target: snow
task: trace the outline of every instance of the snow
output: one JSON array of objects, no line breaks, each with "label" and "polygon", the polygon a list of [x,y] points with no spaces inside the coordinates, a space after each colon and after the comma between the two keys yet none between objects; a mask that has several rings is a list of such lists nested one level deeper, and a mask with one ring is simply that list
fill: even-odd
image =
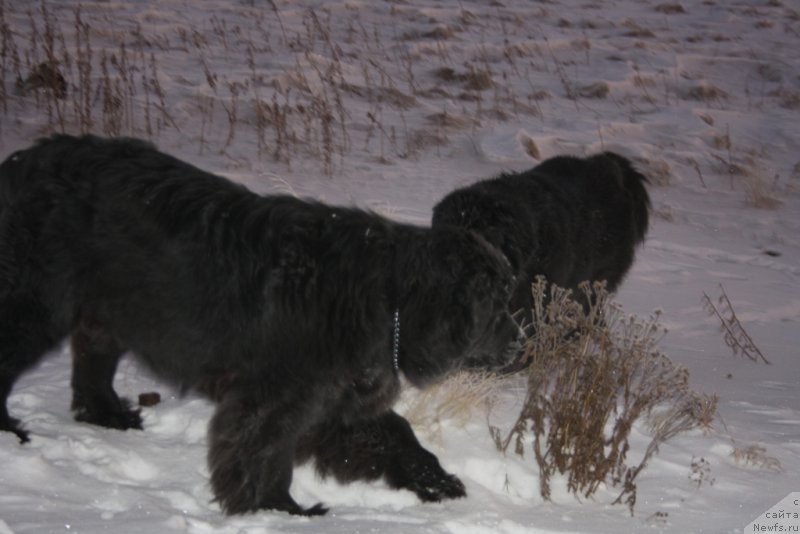
[{"label": "snow", "polygon": [[[120,134],[146,136],[147,120],[159,148],[266,193],[282,192],[369,208],[396,219],[427,225],[433,204],[451,189],[508,170],[522,170],[549,156],[615,150],[633,159],[652,179],[652,228],[616,298],[627,311],[645,316],[660,308],[668,333],[660,345],[667,355],[690,370],[693,389],[720,397],[720,417],[711,433],[692,432],[667,441],[640,477],[635,514],[612,502],[618,493],[608,487],[589,500],[578,500],[556,479],[551,503],[541,498],[534,459],[497,453],[479,408],[470,422],[444,420],[436,428],[416,427],[422,441],[467,485],[467,499],[423,505],[410,493],[390,490],[382,483],[339,484],[317,478],[311,466],[297,467],[291,493],[305,506],[321,501],[332,508],[327,517],[308,519],[270,512],[227,518],[212,500],[205,461],[207,422],[214,408],[204,400],[171,390],[127,358],[120,367],[115,387],[127,397],[158,390],[163,401],[143,410],[144,432],[121,432],[75,423],[69,410],[70,355],[64,347],[18,381],[9,402],[10,410],[31,431],[32,442],[21,447],[11,434],[0,435],[0,534],[83,532],[144,533],[494,533],[738,532],[800,486],[800,332],[800,6],[792,1],[499,0],[368,2],[361,0],[274,2],[242,1],[204,0],[119,1],[81,2],[81,18],[90,24],[94,83],[99,87],[101,50],[120,58],[122,42],[132,64],[133,95],[120,100],[136,110],[125,117]],[[0,156],[26,146],[52,126],[43,93],[17,94],[11,55],[4,59],[6,111],[0,110]],[[23,65],[43,61],[41,2],[0,2]],[[703,293],[715,301],[724,287],[742,324],[771,365],[734,356],[702,303]],[[260,144],[256,100],[272,104],[274,95],[301,142],[286,145],[276,162],[277,131],[269,122]],[[44,3],[72,55],[75,51],[75,0]],[[464,79],[445,79],[435,73],[446,66],[459,75],[489,71],[493,85],[480,91],[468,89]],[[736,463],[734,450],[760,446],[782,469]],[[152,52],[165,101],[144,89]],[[63,103],[68,132],[80,131],[71,93]],[[104,133],[101,92],[93,95],[94,132]],[[649,437],[638,427],[632,438],[632,461],[643,453]],[[315,105],[329,104],[334,126],[326,133]],[[756,208],[752,192],[771,194],[780,206]],[[506,404],[521,403],[519,387],[501,393]],[[492,424],[510,424],[511,411],[494,412]],[[33,47],[31,19],[37,21],[37,55],[25,56]],[[326,76],[348,86],[337,92]],[[65,77],[78,80],[75,63]],[[332,156],[326,162],[325,133]]]}]

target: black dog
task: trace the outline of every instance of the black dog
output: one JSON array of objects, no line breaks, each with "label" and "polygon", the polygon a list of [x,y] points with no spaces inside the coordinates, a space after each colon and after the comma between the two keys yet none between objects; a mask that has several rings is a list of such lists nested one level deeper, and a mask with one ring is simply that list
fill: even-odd
[{"label": "black dog", "polygon": [[0,168],[0,429],[27,440],[27,434],[7,412],[6,400],[17,377],[66,336],[71,336],[73,356],[73,406],[78,420],[118,429],[141,428],[141,415],[113,391],[112,382],[119,357],[129,349],[159,375],[181,387],[207,392],[219,402],[209,430],[211,483],[217,500],[228,514],[271,508],[309,516],[326,512],[321,505],[303,509],[288,494],[294,462],[315,458],[317,469],[342,481],[384,478],[391,487],[409,489],[426,501],[465,496],[464,485],[419,444],[406,420],[390,410],[399,392],[399,373],[420,387],[459,367],[492,368],[507,364],[519,346],[518,330],[507,311],[512,275],[499,253],[476,234],[458,228],[426,229],[397,223],[358,209],[336,208],[283,196],[265,197],[164,154],[143,141],[57,135],[9,157]]},{"label": "black dog", "polygon": [[650,201],[645,185],[647,178],[636,171],[625,157],[609,152],[586,158],[562,156],[552,158],[523,173],[502,175],[455,191],[444,197],[434,208],[433,228],[453,226],[476,231],[503,252],[518,280],[510,303],[511,311],[530,310],[532,306],[531,284],[537,276],[543,276],[548,283],[572,290],[574,296],[586,306],[578,287],[581,282],[605,281],[608,291],[615,291],[632,265],[636,246],[643,241],[648,227]]}]

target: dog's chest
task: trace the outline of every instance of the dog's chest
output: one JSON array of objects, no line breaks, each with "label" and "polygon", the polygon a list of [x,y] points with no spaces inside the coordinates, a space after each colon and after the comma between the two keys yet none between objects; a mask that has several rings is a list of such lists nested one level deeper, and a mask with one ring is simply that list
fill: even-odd
[{"label": "dog's chest", "polygon": [[400,383],[395,373],[388,367],[366,369],[355,377],[349,384],[345,385],[340,400],[335,409],[344,421],[349,422],[375,417],[391,409],[399,396],[400,388]]}]

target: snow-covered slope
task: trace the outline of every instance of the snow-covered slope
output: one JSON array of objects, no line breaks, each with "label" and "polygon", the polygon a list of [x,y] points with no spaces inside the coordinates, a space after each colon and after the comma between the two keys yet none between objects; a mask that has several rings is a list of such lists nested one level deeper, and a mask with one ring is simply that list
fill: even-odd
[{"label": "snow-covered slope", "polygon": [[[478,0],[326,1],[160,0],[80,2],[3,1],[3,88],[0,98],[0,157],[55,128],[151,137],[160,148],[265,193],[284,192],[371,208],[396,219],[427,224],[433,204],[451,189],[508,169],[523,169],[556,154],[615,150],[629,157],[652,179],[652,230],[617,298],[628,312],[645,315],[660,307],[668,333],[660,347],[674,360],[690,369],[693,389],[719,395],[721,419],[712,434],[694,433],[668,441],[640,477],[636,515],[610,503],[617,494],[610,489],[583,503],[556,486],[553,502],[542,501],[534,459],[498,455],[479,409],[471,422],[445,421],[438,427],[416,429],[443,463],[467,484],[468,499],[431,505],[377,483],[342,486],[316,478],[310,466],[298,467],[292,492],[301,503],[326,502],[333,510],[324,518],[306,519],[268,512],[227,519],[211,499],[205,463],[206,425],[213,407],[199,398],[179,396],[126,359],[115,384],[123,395],[159,390],[163,402],[143,410],[145,431],[122,433],[75,423],[69,411],[69,354],[64,348],[18,382],[8,405],[32,433],[32,443],[20,447],[13,435],[0,435],[0,534],[83,532],[141,533],[372,532],[390,533],[737,532],[800,485],[800,181],[800,6],[791,1]],[[702,301],[705,292],[715,301],[724,288],[742,324],[771,364],[767,365],[734,356]],[[28,76],[32,67],[47,59],[48,35],[69,89],[64,100],[49,99]],[[732,453],[762,446],[764,465],[746,465]],[[648,437],[636,430],[632,455],[642,454]],[[501,395],[512,406],[520,391],[511,387]],[[92,92],[80,92],[80,79],[89,81]]]}]

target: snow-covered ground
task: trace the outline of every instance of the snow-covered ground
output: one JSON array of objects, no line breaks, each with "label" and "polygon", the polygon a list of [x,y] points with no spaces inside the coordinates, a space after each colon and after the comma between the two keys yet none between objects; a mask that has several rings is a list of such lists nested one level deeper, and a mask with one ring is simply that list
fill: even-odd
[{"label": "snow-covered ground", "polygon": [[[54,1],[4,0],[2,6],[3,91],[0,95],[0,157],[27,145],[54,127],[76,133],[91,122],[93,131],[150,137],[164,150],[265,193],[278,191],[371,208],[396,219],[428,224],[432,205],[452,188],[561,153],[585,154],[607,149],[629,156],[651,177],[654,209],[650,234],[617,298],[627,312],[645,315],[660,307],[668,332],[660,348],[690,370],[693,389],[718,396],[720,417],[713,432],[684,434],[666,443],[640,477],[635,515],[613,501],[615,490],[601,490],[592,500],[580,501],[555,484],[552,503],[540,498],[536,465],[531,457],[501,456],[495,449],[480,409],[472,419],[416,429],[447,469],[463,478],[469,497],[431,506],[380,484],[341,485],[317,479],[309,466],[298,467],[292,492],[301,503],[325,502],[332,510],[326,517],[309,519],[268,512],[226,519],[211,500],[205,463],[206,425],[213,407],[199,398],[178,396],[128,359],[119,370],[116,389],[132,398],[144,391],[160,391],[162,403],[143,410],[145,431],[125,433],[74,423],[69,410],[69,357],[65,348],[20,380],[9,401],[10,409],[31,430],[32,442],[22,447],[11,434],[0,435],[0,534],[75,532],[152,533],[363,532],[400,533],[737,532],[800,486],[800,110],[800,7],[795,0],[655,0],[335,1],[240,0],[80,1]],[[702,301],[704,292],[715,300],[725,288],[738,318],[771,365],[734,356]],[[66,98],[53,102],[28,79],[31,67],[47,60],[48,38],[68,85]],[[763,465],[748,465],[732,453],[761,446]],[[631,456],[642,455],[648,436],[636,428]],[[510,387],[501,394],[506,405],[520,401],[521,390]],[[496,412],[492,423],[502,426],[504,412]]]}]

